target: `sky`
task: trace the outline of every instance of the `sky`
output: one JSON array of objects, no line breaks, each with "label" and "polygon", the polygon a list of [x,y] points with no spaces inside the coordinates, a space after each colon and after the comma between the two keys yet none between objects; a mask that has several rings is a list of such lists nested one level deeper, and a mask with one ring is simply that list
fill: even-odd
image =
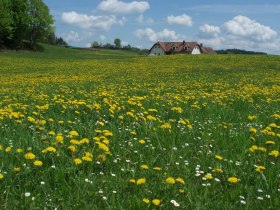
[{"label": "sky", "polygon": [[280,0],[237,0],[233,1],[223,0],[208,1],[204,0],[198,0],[194,1],[186,0],[83,0],[43,0],[48,7],[55,20],[56,35],[63,38],[69,44],[73,46],[88,47],[92,42],[96,41],[103,44],[109,43],[113,43],[115,38],[121,39],[123,46],[129,44],[136,47],[143,48],[151,48],[154,43],[158,41],[196,41],[216,50],[223,49],[230,49],[234,48],[264,52],[271,54],[280,54]]}]

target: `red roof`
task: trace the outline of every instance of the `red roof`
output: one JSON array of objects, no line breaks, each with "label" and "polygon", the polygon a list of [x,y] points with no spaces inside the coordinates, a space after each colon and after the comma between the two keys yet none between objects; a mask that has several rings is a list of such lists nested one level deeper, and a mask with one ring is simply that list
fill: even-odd
[{"label": "red roof", "polygon": [[197,42],[188,42],[182,41],[184,42],[158,42],[153,45],[151,49],[156,45],[160,45],[160,46],[164,51],[166,53],[176,52],[177,53],[191,53],[195,47],[199,48],[202,54],[213,54],[216,52],[211,48],[207,47],[203,47],[202,44],[198,44]]}]

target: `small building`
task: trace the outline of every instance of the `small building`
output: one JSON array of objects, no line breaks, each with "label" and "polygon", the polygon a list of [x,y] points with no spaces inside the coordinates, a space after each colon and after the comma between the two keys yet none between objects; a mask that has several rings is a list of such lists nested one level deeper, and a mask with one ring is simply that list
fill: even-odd
[{"label": "small building", "polygon": [[182,41],[184,42],[156,42],[152,47],[150,50],[150,55],[157,55],[155,56],[174,54],[183,54],[181,53],[188,54],[216,54],[216,53],[213,49],[208,47],[205,47],[201,44],[196,43],[198,42],[188,42]]}]

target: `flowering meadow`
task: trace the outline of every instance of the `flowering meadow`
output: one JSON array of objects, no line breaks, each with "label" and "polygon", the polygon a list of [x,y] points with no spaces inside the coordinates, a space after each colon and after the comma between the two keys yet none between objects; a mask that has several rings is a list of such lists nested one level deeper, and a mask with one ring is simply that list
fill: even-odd
[{"label": "flowering meadow", "polygon": [[181,209],[280,209],[280,56],[202,55],[198,56],[186,55],[155,57],[145,57],[127,54],[121,52],[85,51],[66,49],[59,52],[53,50],[42,53],[0,53],[0,209]]}]

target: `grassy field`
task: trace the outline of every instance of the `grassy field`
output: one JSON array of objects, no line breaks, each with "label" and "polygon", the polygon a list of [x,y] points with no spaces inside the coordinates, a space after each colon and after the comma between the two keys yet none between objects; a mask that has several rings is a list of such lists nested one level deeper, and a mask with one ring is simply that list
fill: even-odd
[{"label": "grassy field", "polygon": [[19,52],[0,52],[0,209],[169,209],[279,209],[280,204],[280,56],[202,55],[198,56],[184,55],[153,57],[143,57],[122,51],[89,51],[47,47],[46,51],[41,53]]}]

